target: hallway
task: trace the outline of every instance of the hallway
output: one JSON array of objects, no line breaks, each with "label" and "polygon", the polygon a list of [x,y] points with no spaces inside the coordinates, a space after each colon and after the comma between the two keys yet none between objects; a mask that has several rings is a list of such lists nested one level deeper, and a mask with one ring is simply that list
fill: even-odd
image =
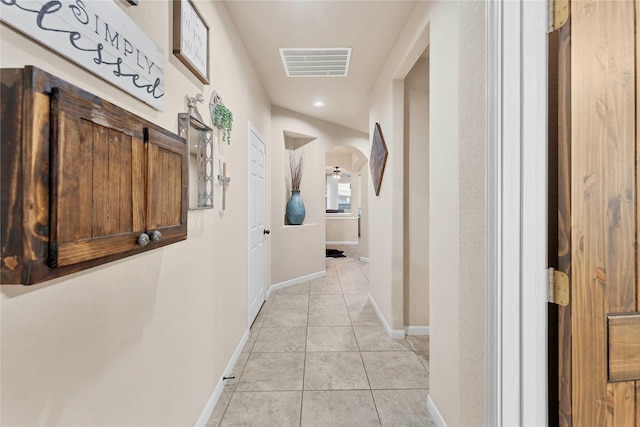
[{"label": "hallway", "polygon": [[347,258],[327,258],[326,263],[327,276],[275,291],[265,303],[251,329],[251,333],[232,374],[236,378],[228,380],[207,426],[344,426],[348,425],[371,426],[435,426],[427,410],[427,399],[429,383],[429,338],[425,336],[409,336],[401,341],[389,338],[368,299],[368,264],[360,262],[356,246],[337,247],[344,251]]}]

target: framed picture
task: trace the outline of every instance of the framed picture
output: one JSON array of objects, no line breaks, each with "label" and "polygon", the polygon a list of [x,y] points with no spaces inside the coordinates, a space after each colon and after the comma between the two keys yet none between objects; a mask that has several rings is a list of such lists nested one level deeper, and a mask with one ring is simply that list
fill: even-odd
[{"label": "framed picture", "polygon": [[191,0],[173,0],[173,52],[200,81],[205,84],[209,84],[209,28],[201,15]]},{"label": "framed picture", "polygon": [[379,196],[381,184],[388,155],[388,151],[384,139],[379,123],[375,124],[371,153],[369,163],[376,196]]}]

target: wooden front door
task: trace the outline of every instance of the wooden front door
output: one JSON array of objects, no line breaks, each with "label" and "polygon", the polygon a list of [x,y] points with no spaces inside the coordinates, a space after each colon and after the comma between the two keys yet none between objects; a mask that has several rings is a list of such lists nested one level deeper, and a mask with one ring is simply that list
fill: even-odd
[{"label": "wooden front door", "polygon": [[640,305],[638,228],[639,182],[640,82],[638,78],[640,59],[640,0],[604,1],[571,1],[570,26],[563,27],[560,44],[559,135],[559,268],[570,275],[571,301],[568,307],[559,309],[559,422],[563,426],[640,426]]}]

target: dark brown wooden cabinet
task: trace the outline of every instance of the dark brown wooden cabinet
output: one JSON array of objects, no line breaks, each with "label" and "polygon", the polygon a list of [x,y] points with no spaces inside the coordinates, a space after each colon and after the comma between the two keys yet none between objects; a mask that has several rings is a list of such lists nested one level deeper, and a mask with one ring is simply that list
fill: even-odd
[{"label": "dark brown wooden cabinet", "polygon": [[184,139],[45,72],[33,67],[15,70],[2,70],[2,218],[2,283],[32,284],[74,272],[185,239],[187,231],[188,152]]}]

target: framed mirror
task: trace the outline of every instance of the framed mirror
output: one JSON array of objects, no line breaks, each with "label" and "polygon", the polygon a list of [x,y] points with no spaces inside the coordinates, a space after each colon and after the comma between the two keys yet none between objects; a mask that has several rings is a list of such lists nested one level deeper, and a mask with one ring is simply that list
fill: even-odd
[{"label": "framed mirror", "polygon": [[186,139],[189,150],[189,210],[209,209],[213,209],[213,129],[198,119],[186,113],[180,113],[178,116],[179,135]]}]

